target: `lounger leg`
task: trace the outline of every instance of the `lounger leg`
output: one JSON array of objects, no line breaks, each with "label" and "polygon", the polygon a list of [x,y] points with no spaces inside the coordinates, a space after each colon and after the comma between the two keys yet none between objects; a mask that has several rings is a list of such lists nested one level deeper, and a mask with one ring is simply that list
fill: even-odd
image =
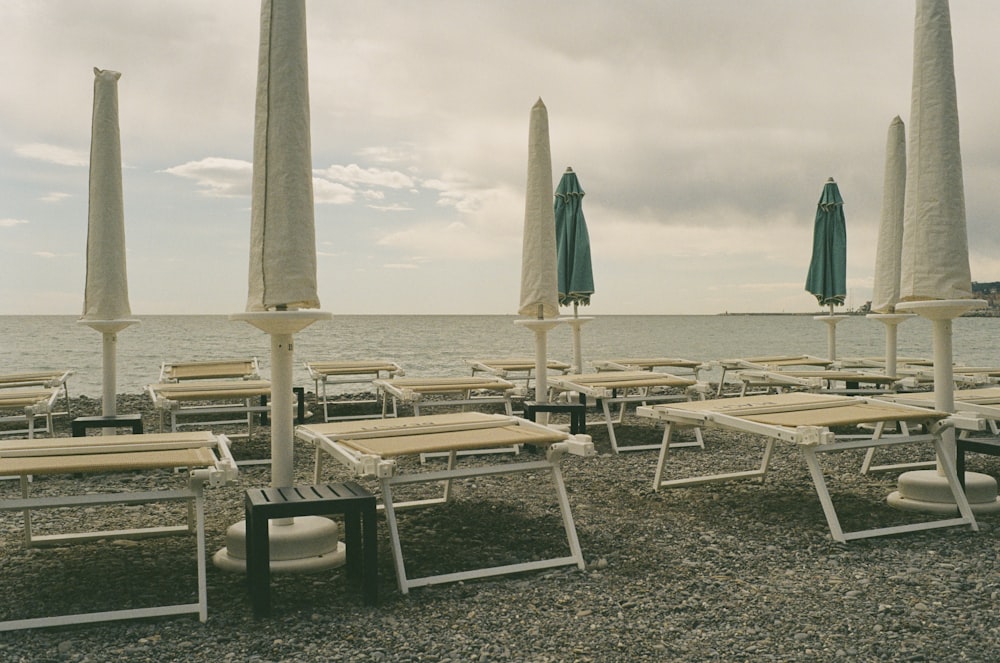
[{"label": "lounger leg", "polygon": [[665,427],[658,462],[656,467],[653,485],[654,492],[658,490],[661,484],[666,461],[669,454],[669,447],[673,429],[673,424],[668,422]]},{"label": "lounger leg", "polygon": [[319,445],[315,445],[314,470],[314,483],[317,484],[321,483],[321,478],[324,458],[325,454],[321,450]]},{"label": "lounger leg", "polygon": [[830,529],[833,540],[845,543],[846,540],[828,490],[822,470],[819,464],[817,455],[814,449],[803,446],[801,449],[805,459]]},{"label": "lounger leg", "polygon": [[602,405],[606,423],[608,429],[609,437],[613,453],[618,454],[619,452],[614,427],[614,422],[610,413],[610,407],[607,399],[602,399]]},{"label": "lounger leg", "polygon": [[[447,478],[444,483],[444,496],[443,501],[446,503],[450,502],[452,489],[452,478]],[[453,450],[448,453],[447,470],[453,470],[457,463],[457,452]]]},{"label": "lounger leg", "polygon": [[962,484],[959,480],[954,460],[943,448],[943,441],[939,436],[935,441],[935,451],[947,479],[960,514],[962,518],[968,520],[973,531],[979,531],[977,522],[969,504]]},{"label": "lounger leg", "polygon": [[[862,465],[861,474],[865,475],[869,473],[876,447],[872,446],[866,452]],[[872,440],[877,440],[881,438],[884,429],[885,421],[881,421],[876,424],[873,433]]]},{"label": "lounger leg", "polygon": [[408,586],[400,542],[398,528],[393,501],[392,490],[389,479],[385,478],[381,482],[383,502],[386,520],[388,526],[393,555],[393,559],[397,578],[397,584],[400,591],[404,595],[408,593]]},{"label": "lounger leg", "polygon": [[195,501],[197,517],[197,554],[199,609],[199,618],[201,622],[207,622],[207,590],[206,567],[206,551],[205,530],[204,497],[203,485],[199,481],[195,489],[196,494]]},{"label": "lounger leg", "polygon": [[560,467],[557,461],[552,463],[552,479],[555,484],[559,503],[562,514],[564,527],[571,553],[571,557],[575,559],[579,569],[585,569],[585,563],[579,542],[563,478]]},{"label": "lounger leg", "polygon": [[[28,508],[23,511],[24,527],[24,545],[29,548],[32,544],[31,512]],[[28,498],[29,486],[28,476],[21,474],[20,479],[21,494],[22,498],[26,499]]]}]

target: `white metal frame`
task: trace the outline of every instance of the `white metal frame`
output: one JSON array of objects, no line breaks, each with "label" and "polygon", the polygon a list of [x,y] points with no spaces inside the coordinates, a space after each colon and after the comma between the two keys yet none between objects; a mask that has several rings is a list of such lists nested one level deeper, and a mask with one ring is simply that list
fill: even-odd
[{"label": "white metal frame", "polygon": [[[11,620],[0,622],[0,631],[6,631],[196,613],[202,622],[207,621],[207,598],[204,501],[204,484],[216,486],[234,482],[237,470],[225,436],[211,436],[207,439],[194,440],[188,435],[173,436],[160,434],[145,442],[142,435],[130,435],[98,441],[94,437],[92,446],[55,439],[43,446],[35,445],[4,449],[3,457],[42,458],[51,456],[86,455],[129,452],[134,454],[211,445],[214,450],[214,466],[189,468],[188,484],[185,488],[161,490],[37,497],[30,496],[27,475],[21,475],[21,499],[0,499],[0,511],[22,512],[24,519],[24,543],[27,547],[106,539],[137,538],[182,533],[195,533],[196,539],[198,602],[190,603]],[[38,536],[31,531],[30,511],[39,509],[75,507],[83,508],[116,504],[136,504],[185,500],[188,504],[188,524],[181,526],[162,526],[123,530],[61,534]]]},{"label": "white metal frame", "polygon": [[[328,385],[360,384],[371,385],[374,379],[390,379],[404,375],[405,371],[394,361],[369,361],[329,362],[305,362],[304,365],[315,384],[315,392],[323,411],[324,422],[358,419],[384,418],[389,415],[376,387],[376,398],[364,400],[352,400],[343,404],[358,405],[383,403],[382,413],[336,416],[330,415],[330,406],[339,404],[328,393]],[[396,404],[393,400],[391,417],[397,416]]]},{"label": "white metal frame", "polygon": [[[619,446],[615,429],[615,425],[623,422],[626,409],[629,404],[663,403],[690,400],[696,395],[703,400],[708,386],[704,383],[697,383],[686,385],[684,395],[650,393],[650,386],[670,386],[668,385],[650,385],[648,381],[642,380],[637,381],[634,386],[610,387],[587,383],[583,380],[594,375],[573,375],[549,379],[549,385],[552,390],[566,394],[567,399],[574,392],[590,400],[603,411],[603,418],[586,425],[606,424],[612,451],[616,454],[627,451],[642,451],[660,449],[660,444],[645,445],[637,444]],[[705,448],[700,428],[694,428],[695,441],[678,443],[674,446]],[[613,417],[611,410],[614,405],[619,405],[618,414]],[[668,377],[686,378],[671,375]]]},{"label": "white metal frame", "polygon": [[[516,380],[523,379],[525,389],[530,388],[536,365],[534,357],[517,357],[515,358],[489,359],[477,360],[468,358],[466,362],[471,368],[472,375],[482,372],[504,379]],[[547,370],[564,375],[571,372],[572,366],[567,363],[547,358],[546,362]]]},{"label": "white metal frame", "polygon": [[[690,411],[661,405],[639,408],[639,414],[665,422],[666,427],[653,481],[653,489],[682,487],[754,477],[763,480],[768,471],[775,443],[780,441],[795,444],[805,460],[833,539],[839,542],[944,527],[969,525],[972,530],[978,531],[978,525],[957,477],[954,463],[948,454],[941,453],[943,443],[940,430],[954,423],[950,420],[933,422],[927,418],[928,433],[922,434],[842,440],[826,427],[812,426],[788,427],[762,423],[712,410]],[[931,444],[939,459],[961,516],[904,525],[847,532],[843,531],[819,461],[819,454],[855,449],[900,445],[905,444]],[[753,470],[667,480],[663,479],[674,429],[694,426],[715,427],[763,436],[765,440],[761,464]],[[859,402],[876,402],[885,406],[885,401],[856,397],[843,397],[848,400]],[[911,412],[920,409],[901,405],[895,405]],[[788,411],[809,409],[790,405]]]},{"label": "white metal frame", "polygon": [[[297,438],[315,445],[315,481],[321,481],[324,455],[330,455],[349,468],[356,477],[376,478],[380,483],[382,504],[388,525],[398,586],[401,593],[407,594],[411,588],[576,564],[582,570],[585,566],[560,465],[561,458],[568,453],[583,456],[595,455],[592,443],[587,435],[567,436],[565,441],[548,444],[544,460],[538,460],[462,468],[457,467],[457,453],[449,452],[447,469],[403,474],[395,460],[359,452],[339,442],[337,435],[325,434],[320,427],[300,426],[296,430]],[[396,515],[397,509],[444,503],[451,499],[450,485],[455,479],[517,473],[540,472],[549,474],[553,482],[570,554],[541,560],[414,578],[407,576]],[[404,502],[396,502],[394,489],[399,486],[443,482],[445,488],[441,497]],[[484,427],[517,425],[552,433],[550,429],[523,419],[499,415],[483,415],[483,423],[461,424],[449,430],[454,433]],[[391,436],[404,429],[380,431],[371,435]],[[401,426],[410,418],[400,418]]]},{"label": "white metal frame", "polygon": [[[6,401],[0,397],[0,411],[17,413],[0,415],[0,423],[6,424],[11,423],[15,424],[24,423],[26,428],[8,429],[0,430],[0,436],[21,435],[27,435],[28,439],[32,439],[39,433],[45,433],[51,435],[53,431],[53,408],[60,395],[65,393],[63,386],[48,386],[38,385],[34,387],[22,387],[3,389],[1,395],[10,399]],[[40,427],[35,424],[37,419],[44,420],[44,426]],[[31,400],[31,404],[25,404],[26,400]]]},{"label": "white metal frame", "polygon": [[68,378],[75,372],[71,370],[54,370],[50,371],[37,371],[0,375],[0,389],[22,387],[38,386],[45,387],[61,387],[65,407],[65,411],[52,411],[51,416],[71,416],[70,398],[68,388]]}]

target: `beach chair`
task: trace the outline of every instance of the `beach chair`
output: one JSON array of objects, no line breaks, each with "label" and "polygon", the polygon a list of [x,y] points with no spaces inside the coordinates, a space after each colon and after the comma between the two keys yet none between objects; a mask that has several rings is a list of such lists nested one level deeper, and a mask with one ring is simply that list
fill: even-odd
[{"label": "beach chair", "polygon": [[[204,485],[219,486],[234,482],[237,471],[225,437],[194,431],[183,433],[62,438],[19,442],[9,441],[0,446],[0,474],[20,476],[20,497],[0,499],[0,512],[23,513],[24,546],[64,546],[68,543],[88,541],[109,541],[175,534],[194,534],[196,543],[197,583],[197,602],[1,621],[0,631],[195,613],[203,623],[207,618],[206,555],[205,544]],[[144,526],[136,529],[40,534],[33,528],[32,511],[54,508],[78,508],[89,512],[96,507],[112,505],[136,506],[155,502],[181,502],[189,505],[187,522],[180,525]],[[182,487],[102,493],[77,492],[78,481],[59,481],[59,475],[130,473],[146,472],[174,487],[181,476],[176,468],[185,468],[186,483]],[[31,495],[29,476],[46,476],[59,483],[59,492]],[[7,572],[16,573],[16,564],[8,563]],[[9,591],[4,596],[7,601],[17,600]]]},{"label": "beach chair", "polygon": [[[936,528],[967,525],[973,530],[979,529],[956,474],[956,467],[942,450],[941,428],[953,424],[947,413],[869,398],[796,392],[639,407],[638,414],[665,423],[665,430],[653,482],[654,490],[752,478],[763,479],[768,472],[775,443],[793,444],[805,460],[833,539],[839,542]],[[920,444],[937,453],[960,515],[931,521],[845,532],[831,498],[819,459],[822,454],[856,449]],[[677,430],[688,427],[708,427],[756,435],[764,438],[764,451],[759,467],[750,470],[672,479],[665,478],[672,439]],[[841,427],[903,420],[922,427],[925,433],[874,438],[870,437],[843,439],[830,429]]]},{"label": "beach chair", "polygon": [[[350,470],[353,475],[378,480],[381,490],[381,505],[386,515],[399,591],[404,594],[416,587],[572,565],[581,569],[585,566],[560,466],[561,459],[567,454],[586,456],[595,454],[588,435],[574,436],[519,418],[504,415],[464,412],[361,422],[340,422],[296,427],[297,439],[315,445],[315,482],[322,481],[324,457],[331,456]],[[444,503],[452,500],[452,481],[506,475],[516,473],[547,473],[553,484],[570,554],[551,558],[420,577],[410,577],[407,573],[396,514],[398,509]],[[498,464],[473,463],[465,467],[458,467],[457,457],[465,451],[526,445],[535,445],[545,450],[544,457]],[[445,484],[441,496],[399,502],[397,492],[399,487],[440,482]],[[442,452],[448,456],[447,469],[434,471],[410,470],[416,464],[401,462],[404,458]]]},{"label": "beach chair", "polygon": [[657,371],[657,369],[668,369],[664,372],[680,375],[690,375],[699,381],[701,372],[710,366],[699,361],[680,358],[666,357],[624,357],[593,361],[592,364],[597,372],[608,371]]},{"label": "beach chair", "polygon": [[[374,379],[390,379],[403,376],[405,372],[396,362],[381,360],[356,360],[354,361],[311,361],[304,364],[315,385],[315,392],[322,407],[324,422],[343,420],[375,418],[387,416],[384,409],[381,413],[346,415],[334,416],[330,410],[338,404],[329,387],[350,384],[363,384],[371,387]],[[373,399],[362,400],[350,399],[343,404],[354,406],[370,404],[378,404],[380,400],[377,396]],[[394,400],[391,416],[397,416]]]},{"label": "beach chair", "polygon": [[62,392],[62,399],[65,404],[65,410],[51,412],[51,416],[71,416],[70,398],[68,388],[68,379],[74,372],[70,370],[50,370],[46,371],[23,372],[0,375],[0,390],[9,388],[30,387],[59,387]]},{"label": "beach chair", "polygon": [[739,396],[750,396],[753,392],[764,393],[797,390],[846,395],[873,395],[893,391],[901,384],[898,378],[872,371],[841,369],[815,370],[802,370],[786,369],[780,370],[742,369],[733,372],[735,376],[742,384]]},{"label": "beach chair", "polygon": [[789,369],[797,367],[818,367],[827,368],[835,364],[832,360],[820,358],[808,355],[769,355],[740,358],[717,360],[711,363],[721,370],[716,396],[721,398],[725,386],[727,373],[731,371],[742,370],[772,370]]},{"label": "beach chair", "polygon": [[[191,427],[204,428],[232,425],[246,426],[246,433],[229,434],[230,439],[252,438],[255,415],[260,415],[264,421],[270,409],[271,382],[261,378],[257,358],[180,362],[162,362],[159,382],[146,386],[146,392],[159,416],[159,432],[167,430],[166,421],[169,417],[169,432],[177,432]],[[297,391],[299,414],[304,414],[304,391],[300,387]],[[271,461],[265,460],[241,461],[241,464],[265,464]]]},{"label": "beach chair", "polygon": [[[536,358],[522,357],[513,358],[473,359],[467,359],[466,363],[471,367],[473,377],[481,372],[504,379],[514,380],[523,379],[525,388],[529,388],[536,366]],[[571,371],[571,364],[552,359],[546,359],[547,371],[565,375]]]},{"label": "beach chair", "polygon": [[[687,400],[695,395],[704,398],[708,386],[693,379],[672,374],[642,370],[638,371],[614,371],[553,377],[549,381],[549,388],[560,397],[572,398],[574,393],[581,403],[593,402],[603,413],[603,418],[598,422],[606,425],[613,453],[657,449],[660,445],[619,445],[614,425],[623,423],[626,409],[631,404],[643,404]],[[694,429],[695,440],[679,445],[704,447],[700,429]],[[618,415],[613,416],[611,410],[618,405]]]},{"label": "beach chair", "polygon": [[[8,435],[27,436],[30,440],[40,433],[53,434],[53,406],[64,392],[62,386],[36,386],[34,387],[11,387],[0,389],[0,426],[0,435]],[[40,428],[37,423],[40,418],[43,424]],[[16,428],[7,428],[12,423]]]}]

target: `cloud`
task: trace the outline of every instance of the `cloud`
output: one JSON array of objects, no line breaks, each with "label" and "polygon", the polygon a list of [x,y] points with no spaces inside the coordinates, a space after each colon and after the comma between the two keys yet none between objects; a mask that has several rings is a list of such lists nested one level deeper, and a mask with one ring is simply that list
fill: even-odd
[{"label": "cloud", "polygon": [[89,167],[89,154],[81,151],[44,143],[33,143],[15,147],[15,153],[20,156],[26,158],[61,165],[75,167]]},{"label": "cloud", "polygon": [[30,222],[22,219],[4,218],[0,218],[0,228],[13,227],[19,225],[27,224]]},{"label": "cloud", "polygon": [[349,184],[358,184],[383,187],[393,189],[407,189],[415,186],[415,180],[410,176],[399,171],[376,168],[365,168],[353,163],[345,166],[339,165],[332,165],[316,173],[328,179]]},{"label": "cloud", "polygon": [[62,201],[73,196],[71,194],[63,192],[50,192],[39,198],[42,202],[53,203],[57,203]]},{"label": "cloud", "polygon": [[252,163],[244,160],[214,157],[207,157],[197,161],[192,161],[165,169],[161,172],[193,180],[204,195],[224,198],[242,196],[249,196],[251,191]]},{"label": "cloud", "polygon": [[355,190],[338,182],[332,182],[325,179],[314,177],[313,182],[313,186],[314,202],[318,204],[325,204],[346,205],[354,202],[356,194]]}]

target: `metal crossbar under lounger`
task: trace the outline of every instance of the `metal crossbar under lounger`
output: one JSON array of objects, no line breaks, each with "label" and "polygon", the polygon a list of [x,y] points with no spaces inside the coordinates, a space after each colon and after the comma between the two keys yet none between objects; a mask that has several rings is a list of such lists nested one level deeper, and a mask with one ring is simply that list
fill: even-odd
[{"label": "metal crossbar under lounger", "polygon": [[[614,424],[623,422],[626,407],[630,403],[643,404],[690,399],[692,389],[698,388],[702,384],[693,379],[672,374],[647,371],[608,371],[597,373],[572,375],[549,378],[549,387],[554,391],[567,393],[574,392],[578,394],[581,402],[585,403],[592,398],[603,411],[603,422],[597,422],[606,424],[613,452],[659,449],[661,445],[618,445]],[[685,395],[671,394],[655,394],[650,391],[655,388],[673,388],[685,390]],[[704,447],[700,429],[696,428],[694,432],[697,440],[676,445]],[[611,406],[617,404],[621,407],[616,418],[611,415]]]},{"label": "metal crossbar under lounger", "polygon": [[[5,443],[0,451],[0,474],[21,476],[21,497],[17,499],[0,499],[0,511],[23,512],[25,546],[62,545],[68,542],[158,536],[180,533],[195,533],[196,539],[198,601],[193,603],[1,621],[1,631],[194,613],[204,622],[207,618],[207,602],[203,488],[206,483],[213,486],[228,484],[236,479],[236,468],[225,437],[203,432],[161,434],[65,438]],[[30,511],[37,509],[75,507],[89,509],[95,506],[118,504],[132,505],[168,501],[188,502],[188,523],[184,525],[152,527],[124,530],[38,535],[32,532]],[[107,473],[181,469],[188,468],[188,482],[185,488],[96,494],[91,493],[54,496],[31,496],[27,476],[85,473]],[[76,483],[67,481],[67,493]],[[175,482],[175,474],[170,472],[165,475]]]},{"label": "metal crossbar under lounger", "polygon": [[[328,453],[351,470],[354,476],[378,479],[380,484],[382,501],[389,530],[398,585],[403,595],[414,587],[570,565],[585,567],[559,462],[566,453],[584,456],[594,455],[593,445],[587,435],[572,436],[516,417],[468,412],[361,422],[343,422],[296,427],[296,437],[316,446],[315,480],[320,481],[323,459]],[[398,508],[443,503],[450,499],[450,484],[455,479],[522,472],[544,472],[549,474],[554,484],[570,555],[547,559],[416,578],[407,577],[395,512]],[[508,463],[460,468],[456,466],[458,451],[504,447],[522,444],[538,445],[545,448],[545,460],[513,461]],[[395,460],[403,456],[416,456],[425,453],[447,453],[449,458],[446,470],[404,473]],[[396,504],[393,491],[398,485],[445,482],[443,497]]]},{"label": "metal crossbar under lounger", "polygon": [[[404,375],[403,369],[395,362],[379,360],[357,360],[355,361],[311,361],[304,364],[315,384],[315,392],[323,411],[324,422],[343,420],[376,418],[386,416],[385,407],[381,413],[354,415],[334,416],[330,414],[330,408],[339,404],[328,392],[328,385],[361,384],[371,385],[374,379],[390,379]],[[379,400],[378,395],[375,399],[361,400],[346,400],[342,404],[354,406],[368,404],[378,404]],[[391,416],[397,416],[396,405],[394,400]]]},{"label": "metal crossbar under lounger", "polygon": [[[480,359],[482,360],[467,359],[465,363],[470,364],[473,376],[480,372],[484,372],[497,377],[510,380],[525,379],[525,389],[529,388],[536,366],[536,359],[532,357],[516,357],[510,358]],[[547,370],[565,374],[569,372],[572,368],[570,364],[549,358],[546,362]]]},{"label": "metal crossbar under lounger", "polygon": [[[653,483],[654,490],[745,478],[763,478],[768,471],[774,443],[780,441],[794,444],[804,457],[834,540],[841,541],[958,525],[969,525],[974,531],[979,529],[957,477],[954,462],[942,450],[941,427],[950,424],[947,413],[884,402],[877,399],[796,392],[645,407],[640,407],[638,413],[667,423]],[[818,460],[819,454],[839,451],[902,444],[931,444],[938,455],[961,516],[934,521],[848,532],[843,531]],[[669,480],[663,479],[672,436],[676,428],[693,426],[714,427],[760,435],[766,438],[761,466],[755,470]],[[886,421],[904,421],[927,426],[927,434],[844,440],[839,441],[829,427],[876,423]]]}]

